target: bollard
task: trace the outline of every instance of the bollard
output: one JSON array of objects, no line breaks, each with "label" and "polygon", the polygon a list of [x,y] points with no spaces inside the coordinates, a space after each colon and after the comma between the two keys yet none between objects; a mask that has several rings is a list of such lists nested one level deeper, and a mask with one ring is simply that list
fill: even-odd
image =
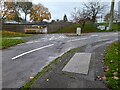
[{"label": "bollard", "polygon": [[81,35],[81,28],[79,27],[78,26],[76,31],[77,35]]}]

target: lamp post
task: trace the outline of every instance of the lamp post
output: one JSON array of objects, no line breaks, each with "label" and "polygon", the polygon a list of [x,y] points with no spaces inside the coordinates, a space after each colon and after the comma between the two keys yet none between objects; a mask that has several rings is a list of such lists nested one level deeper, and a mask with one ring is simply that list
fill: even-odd
[{"label": "lamp post", "polygon": [[114,6],[115,0],[112,0],[111,4],[110,17],[109,26],[109,30],[113,29],[112,28],[113,21],[114,15]]}]

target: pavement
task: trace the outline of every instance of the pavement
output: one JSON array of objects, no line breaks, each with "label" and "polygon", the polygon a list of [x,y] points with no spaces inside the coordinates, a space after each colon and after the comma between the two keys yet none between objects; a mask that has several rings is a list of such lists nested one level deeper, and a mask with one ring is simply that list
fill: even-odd
[{"label": "pavement", "polygon": [[[47,73],[43,75],[38,78],[31,87],[32,89],[35,88],[101,88],[103,90],[108,90],[108,89],[105,84],[105,80],[100,80],[96,77],[99,77],[97,76],[104,77],[105,73],[104,75],[104,71],[103,69],[104,65],[102,61],[104,57],[105,50],[106,48],[110,43],[107,43],[110,41],[105,41],[107,42],[101,45],[96,43],[90,48],[92,48],[91,52],[92,54],[90,64],[87,66],[89,66],[89,70],[88,74],[72,72],[71,70],[71,72],[66,70],[62,70],[68,65],[65,66],[65,63],[68,62],[67,64],[70,65],[68,64],[72,61],[69,59],[73,58],[76,53],[75,53],[71,55],[71,54],[66,55],[68,56],[62,57],[61,61],[54,66],[51,71],[45,72]],[[88,46],[84,46],[82,47],[78,47],[80,48],[78,52],[77,53],[85,53],[86,50]],[[100,45],[99,47],[95,47],[98,45]],[[73,66],[71,65],[69,68],[70,68]],[[73,61],[74,67],[75,65]],[[78,59],[80,59],[79,57]],[[76,63],[78,63],[77,61]],[[84,69],[84,66],[83,67]]]},{"label": "pavement", "polygon": [[[29,79],[30,81],[30,77],[35,75],[40,71],[47,65],[56,58],[60,56],[66,52],[73,48],[80,47],[87,45],[88,45],[86,52],[87,51],[91,52],[91,48],[90,48],[93,43],[100,42],[104,42],[103,44],[104,46],[105,41],[111,41],[108,43],[113,43],[111,42],[118,39],[118,33],[116,32],[112,32],[114,33],[91,33],[86,35],[80,36],[73,36],[69,37],[63,34],[52,34],[38,35],[33,37],[25,38],[23,39],[28,40],[28,42],[21,44],[17,45],[17,46],[6,49],[2,51],[2,87],[5,88],[19,88],[23,86]],[[96,47],[99,47],[101,45],[96,45]]]}]

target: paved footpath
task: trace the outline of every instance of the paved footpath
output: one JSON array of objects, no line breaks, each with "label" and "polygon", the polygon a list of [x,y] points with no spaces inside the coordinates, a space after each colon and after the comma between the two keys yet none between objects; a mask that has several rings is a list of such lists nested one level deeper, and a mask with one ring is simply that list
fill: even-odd
[{"label": "paved footpath", "polygon": [[92,53],[89,69],[89,71],[87,75],[78,73],[68,72],[62,71],[65,66],[66,62],[67,62],[72,58],[75,53],[72,53],[74,54],[69,54],[66,56],[62,57],[60,62],[52,68],[53,69],[49,71],[44,75],[39,77],[31,87],[32,88],[104,88],[105,90],[108,89],[105,85],[105,80],[103,80],[101,81],[96,78],[98,76],[102,77],[104,76],[104,72],[103,68],[104,66],[102,61],[103,59],[106,47],[109,45],[110,41],[105,41],[107,42],[95,43],[91,45],[84,46],[79,48],[79,51],[77,52],[76,53],[81,52]]},{"label": "paved footpath", "polygon": [[[31,37],[23,38],[28,41],[28,42],[18,45],[14,47],[9,48],[2,51],[2,87],[5,88],[19,88],[23,86],[26,82],[30,80],[30,77],[35,75],[39,72],[47,65],[52,61],[63,54],[71,49],[83,46],[91,43],[103,41],[111,41],[117,39],[118,39],[118,33],[116,32],[112,32],[114,33],[91,33],[87,35],[77,36],[69,36],[69,37],[63,34],[54,34],[36,35]],[[91,51],[91,45],[88,45],[86,50],[84,51],[86,52]],[[63,66],[61,69],[62,70]]]}]

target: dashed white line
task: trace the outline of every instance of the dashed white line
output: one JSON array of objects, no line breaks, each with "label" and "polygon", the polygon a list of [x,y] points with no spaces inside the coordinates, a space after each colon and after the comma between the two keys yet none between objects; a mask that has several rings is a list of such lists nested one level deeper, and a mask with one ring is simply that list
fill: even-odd
[{"label": "dashed white line", "polygon": [[12,60],[16,59],[25,55],[39,50],[49,47],[54,45],[55,44],[52,44],[48,45],[38,48],[25,52],[12,58]]}]

